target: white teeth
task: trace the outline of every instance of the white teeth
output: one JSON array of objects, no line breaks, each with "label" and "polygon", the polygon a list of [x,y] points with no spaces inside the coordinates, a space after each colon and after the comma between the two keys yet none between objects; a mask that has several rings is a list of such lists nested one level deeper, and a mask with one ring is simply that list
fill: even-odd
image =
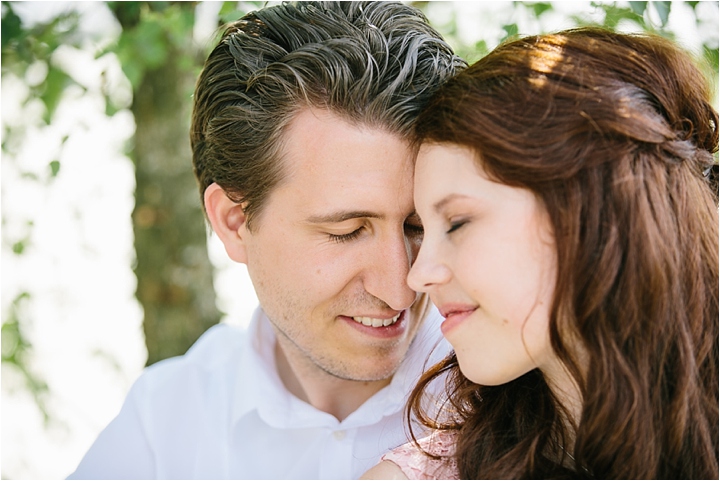
[{"label": "white teeth", "polygon": [[366,326],[378,327],[387,326],[395,323],[399,319],[400,313],[392,318],[386,319],[382,319],[366,317],[361,316],[353,317],[353,320]]}]

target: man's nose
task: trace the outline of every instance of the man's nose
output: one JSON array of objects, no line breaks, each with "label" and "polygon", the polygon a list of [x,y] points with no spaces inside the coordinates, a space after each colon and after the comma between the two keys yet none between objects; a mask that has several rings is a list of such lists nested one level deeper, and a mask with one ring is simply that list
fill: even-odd
[{"label": "man's nose", "polygon": [[414,303],[417,295],[407,284],[407,276],[409,271],[412,254],[411,244],[403,232],[384,239],[373,246],[374,251],[368,254],[372,257],[372,262],[368,263],[364,278],[364,286],[366,291],[384,302],[391,308],[398,311],[408,308]]}]

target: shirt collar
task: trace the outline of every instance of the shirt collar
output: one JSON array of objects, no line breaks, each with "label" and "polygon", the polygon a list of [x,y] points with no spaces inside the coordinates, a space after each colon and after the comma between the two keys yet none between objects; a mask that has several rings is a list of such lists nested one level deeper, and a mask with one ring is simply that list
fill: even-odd
[{"label": "shirt collar", "polygon": [[449,352],[449,346],[440,334],[441,317],[434,307],[430,309],[404,359],[390,384],[374,395],[341,423],[333,416],[317,409],[297,398],[286,389],[277,372],[274,353],[276,338],[269,320],[259,306],[254,313],[247,331],[236,379],[234,398],[233,423],[240,421],[247,414],[256,411],[265,422],[276,428],[323,427],[347,429],[374,424],[384,417],[402,410],[410,392],[422,373]]},{"label": "shirt collar", "polygon": [[[275,367],[274,356],[272,356],[272,349],[275,343],[275,337],[263,311],[259,306],[254,312],[249,325],[246,330],[244,342],[237,372],[234,396],[234,409],[232,421],[236,422],[249,413],[256,410],[265,401],[272,400],[276,402],[289,395],[279,379]],[[272,395],[263,400],[264,393],[268,390],[272,391]]]}]

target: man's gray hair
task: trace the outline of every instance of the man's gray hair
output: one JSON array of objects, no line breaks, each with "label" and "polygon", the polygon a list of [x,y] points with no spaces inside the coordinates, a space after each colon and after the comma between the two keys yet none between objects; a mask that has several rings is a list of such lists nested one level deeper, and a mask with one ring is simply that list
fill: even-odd
[{"label": "man's gray hair", "polygon": [[220,42],[209,56],[196,88],[191,131],[194,168],[202,197],[206,188],[215,181],[233,201],[245,203],[248,226],[261,209],[267,196],[283,177],[283,169],[279,158],[284,130],[297,112],[308,107],[330,111],[352,123],[382,129],[409,140],[417,116],[440,84],[466,65],[442,39],[419,10],[401,3],[379,2],[297,2],[266,8],[249,14],[228,26]]}]

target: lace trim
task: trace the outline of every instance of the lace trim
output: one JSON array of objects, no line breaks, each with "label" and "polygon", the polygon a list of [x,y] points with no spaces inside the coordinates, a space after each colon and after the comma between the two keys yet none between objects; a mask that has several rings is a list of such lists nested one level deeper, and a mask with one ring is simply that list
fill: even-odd
[{"label": "lace trim", "polygon": [[441,457],[438,459],[432,458],[417,448],[413,442],[407,443],[385,454],[381,459],[391,461],[399,466],[405,475],[410,479],[426,480],[431,479],[442,479],[455,480],[459,479],[457,465],[453,456],[455,451],[455,432],[437,431],[418,441],[422,448],[429,453]]}]

